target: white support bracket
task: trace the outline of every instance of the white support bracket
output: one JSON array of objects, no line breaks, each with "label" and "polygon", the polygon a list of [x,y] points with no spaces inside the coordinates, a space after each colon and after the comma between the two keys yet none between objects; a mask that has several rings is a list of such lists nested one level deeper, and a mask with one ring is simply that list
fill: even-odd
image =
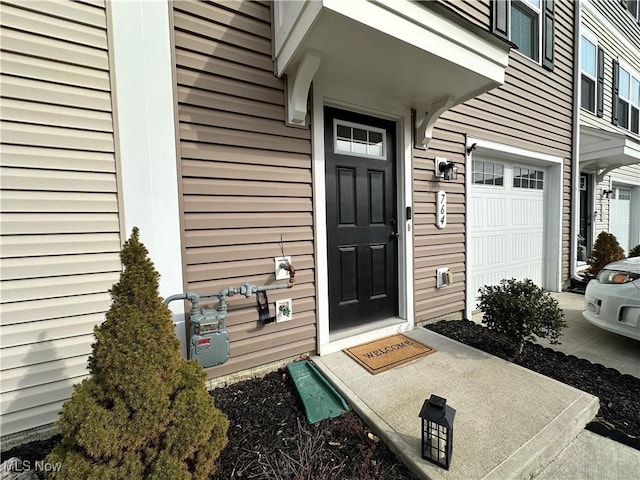
[{"label": "white support bracket", "polygon": [[319,68],[321,58],[319,52],[314,50],[308,50],[304,55],[297,67],[295,74],[287,76],[286,89],[287,87],[287,124],[300,127],[304,127],[306,123],[307,109],[307,103],[310,86],[314,76]]},{"label": "white support bracket", "polygon": [[416,113],[414,129],[415,135],[415,148],[426,149],[433,135],[433,129],[436,122],[439,117],[453,106],[455,102],[453,96],[446,96],[435,101],[425,109],[416,109]]},{"label": "white support bracket", "polygon": [[599,169],[596,170],[596,183],[601,183],[599,182],[603,181],[604,177],[613,170],[620,167],[620,165],[615,165],[613,166],[609,166],[605,168]]}]

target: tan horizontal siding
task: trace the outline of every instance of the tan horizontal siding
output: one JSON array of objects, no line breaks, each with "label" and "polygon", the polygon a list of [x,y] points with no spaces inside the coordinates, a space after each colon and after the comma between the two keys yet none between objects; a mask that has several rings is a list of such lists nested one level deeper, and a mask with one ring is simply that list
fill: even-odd
[{"label": "tan horizontal siding", "polygon": [[[549,72],[516,52],[511,52],[504,85],[456,107],[445,114],[437,121],[433,139],[427,151],[413,150],[414,204],[414,261],[416,322],[462,311],[465,307],[464,272],[467,256],[465,240],[466,227],[465,158],[465,136],[470,135],[499,143],[565,158],[564,196],[566,208],[570,195],[572,131],[573,4],[556,2],[556,36],[554,72]],[[462,16],[486,29],[490,29],[490,2],[457,1],[444,3]],[[443,183],[434,176],[434,156],[443,156],[456,163],[459,170],[458,179],[454,182]],[[435,226],[435,192],[442,189],[448,193],[448,207],[447,226],[441,230]],[[454,275],[454,284],[442,290],[436,289],[435,279],[436,267],[449,267]],[[563,271],[568,264],[569,236],[563,238]],[[568,221],[570,212],[565,210],[563,221]]]},{"label": "tan horizontal siding", "polygon": [[210,377],[232,373],[315,350],[316,331],[311,152],[310,130],[287,127],[284,121],[284,89],[282,80],[274,76],[273,69],[269,5],[246,1],[196,2],[173,2],[173,14],[180,148],[181,192],[186,288],[208,296],[227,286],[236,286],[246,282],[262,285],[274,283],[274,256],[290,255],[297,270],[296,285],[291,289],[268,292],[271,311],[275,314],[275,300],[293,298],[293,319],[287,323],[262,325],[258,322],[255,298],[234,297],[229,300],[228,326],[231,344],[231,357],[224,365],[209,370]]},{"label": "tan horizontal siding", "polygon": [[82,25],[87,25],[99,28],[106,29],[106,20],[104,8],[96,8],[90,5],[84,5],[81,3],[66,1],[53,2],[46,0],[4,0],[3,3],[9,5],[13,5],[26,10],[31,10],[46,15],[63,20],[67,20]]},{"label": "tan horizontal siding", "polygon": [[64,85],[71,85],[98,90],[107,91],[111,88],[108,72],[77,65],[63,64],[53,60],[31,57],[9,52],[4,52],[0,58],[1,71],[5,74],[17,77],[29,78],[42,81],[49,81]]},{"label": "tan horizontal siding", "polygon": [[74,275],[57,277],[53,285],[50,278],[34,278],[15,280],[3,288],[3,301],[8,303],[11,302],[20,302],[39,299],[43,297],[43,291],[48,298],[69,297],[75,295],[83,295],[98,292],[107,292],[118,280],[118,272],[109,272],[105,273],[90,273],[82,275]]},{"label": "tan horizontal siding", "polygon": [[67,377],[72,378],[86,375],[87,356],[80,356],[66,359],[37,364],[30,367],[30,376],[21,375],[20,369],[13,369],[3,372],[3,379],[2,383],[3,391],[11,391],[43,384],[50,383],[51,379]]},{"label": "tan horizontal siding", "polygon": [[81,86],[52,84],[44,80],[36,80],[6,75],[2,75],[2,96],[4,97],[48,104],[111,112],[111,100],[109,92],[95,90]]},{"label": "tan horizontal siding", "polygon": [[308,240],[313,241],[313,229],[309,226],[302,226],[298,227],[290,227],[284,232],[279,228],[247,228],[225,229],[185,232],[185,245],[187,248],[198,247],[213,245],[223,246],[228,245],[252,244],[254,240],[254,236],[259,238],[264,242],[270,243],[282,241],[288,242]]},{"label": "tan horizontal siding", "polygon": [[[465,216],[466,211],[464,185],[464,136],[453,129],[445,131],[440,129],[436,133],[427,151],[413,150],[414,184],[413,200],[414,210],[414,281],[415,321],[419,322],[459,311],[464,309],[464,290],[465,236]],[[444,156],[458,165],[459,173],[455,182],[448,182],[444,186],[435,175],[434,156]],[[443,229],[439,229],[435,226],[436,216],[436,192],[443,189],[447,191],[447,226]],[[440,267],[449,267],[454,276],[454,283],[445,290],[436,288],[436,270]]]},{"label": "tan horizontal siding", "polygon": [[489,0],[444,0],[443,2],[446,6],[454,11],[467,20],[481,27],[486,28],[490,23],[490,12],[491,12]]},{"label": "tan horizontal siding", "polygon": [[86,376],[86,362],[94,341],[93,327],[102,322],[111,302],[109,290],[120,273],[120,228],[105,5],[103,0],[81,2],[20,0],[3,2],[0,6],[2,87],[0,104],[2,164],[0,214],[2,337],[0,353],[3,382],[1,396],[3,436],[54,422],[62,404],[71,394],[73,385]]},{"label": "tan horizontal siding", "polygon": [[115,173],[115,162],[112,154],[101,152],[91,152],[60,149],[39,148],[28,145],[2,145],[2,163],[4,167],[17,167],[37,169],[62,170],[72,170],[76,172],[106,172]]}]

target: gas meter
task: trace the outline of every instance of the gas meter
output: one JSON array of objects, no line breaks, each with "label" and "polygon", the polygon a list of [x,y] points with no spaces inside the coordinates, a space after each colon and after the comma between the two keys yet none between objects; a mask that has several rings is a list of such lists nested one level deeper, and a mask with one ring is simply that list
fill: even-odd
[{"label": "gas meter", "polygon": [[190,320],[190,334],[189,359],[197,359],[205,367],[215,366],[226,362],[230,354],[230,345],[226,328],[224,315],[212,308],[202,308],[191,313]]},{"label": "gas meter", "polygon": [[[190,333],[188,349],[188,358],[197,360],[205,368],[213,367],[225,363],[230,355],[230,343],[226,327],[227,309],[227,298],[239,294],[248,298],[257,293],[275,289],[290,288],[294,285],[295,269],[293,265],[287,264],[283,267],[290,271],[290,278],[288,283],[263,286],[257,286],[247,283],[239,287],[228,287],[221,290],[215,295],[201,297],[193,292],[169,296],[164,302],[165,306],[175,300],[189,300],[192,304],[190,319]],[[214,308],[199,307],[199,301],[206,301],[218,299],[218,305]]]}]

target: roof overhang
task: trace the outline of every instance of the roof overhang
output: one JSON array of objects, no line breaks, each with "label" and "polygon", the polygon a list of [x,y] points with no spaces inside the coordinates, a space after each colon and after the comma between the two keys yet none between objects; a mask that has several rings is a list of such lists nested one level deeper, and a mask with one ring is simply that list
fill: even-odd
[{"label": "roof overhang", "polygon": [[274,5],[274,50],[277,76],[287,75],[287,111],[289,124],[305,125],[308,88],[312,81],[328,81],[354,89],[377,105],[400,105],[415,109],[428,138],[430,128],[441,112],[503,84],[511,45],[434,2],[413,2],[402,0],[311,0],[306,2],[292,1],[276,1]]},{"label": "roof overhang", "polygon": [[623,166],[640,163],[640,143],[629,136],[619,133],[607,131],[600,129],[584,126],[580,130],[580,170],[591,170],[596,172],[599,182],[610,171]]}]

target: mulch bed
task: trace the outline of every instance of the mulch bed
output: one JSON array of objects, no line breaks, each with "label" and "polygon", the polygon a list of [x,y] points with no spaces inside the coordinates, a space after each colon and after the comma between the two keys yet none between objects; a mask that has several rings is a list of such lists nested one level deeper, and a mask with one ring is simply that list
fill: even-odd
[{"label": "mulch bed", "polygon": [[[416,479],[412,474],[374,434],[355,413],[351,412],[311,425],[307,424],[305,414],[295,394],[292,383],[285,370],[268,374],[262,378],[240,382],[211,392],[216,404],[230,418],[229,441],[218,462],[218,470],[211,479],[317,480],[334,479],[370,480],[377,479]],[[600,397],[601,405],[597,420],[589,429],[602,433],[613,432],[612,437],[621,441],[637,441],[640,436],[640,379],[539,345],[526,343],[523,352],[513,362]],[[514,356],[513,346],[503,337],[469,320],[440,322],[426,326],[431,330],[508,360]],[[2,461],[13,456],[32,462],[43,459],[59,440],[59,436],[49,440],[23,445],[2,454]]]},{"label": "mulch bed", "polygon": [[[605,434],[608,430],[611,437],[640,450],[640,379],[628,374],[622,374],[618,370],[597,364],[530,342],[526,342],[522,353],[514,358],[515,352],[511,342],[503,336],[469,320],[443,321],[428,325],[426,328],[496,356],[500,357],[596,396],[600,398],[600,408],[595,420],[586,428],[600,434]],[[626,439],[619,434],[626,434]]]}]

